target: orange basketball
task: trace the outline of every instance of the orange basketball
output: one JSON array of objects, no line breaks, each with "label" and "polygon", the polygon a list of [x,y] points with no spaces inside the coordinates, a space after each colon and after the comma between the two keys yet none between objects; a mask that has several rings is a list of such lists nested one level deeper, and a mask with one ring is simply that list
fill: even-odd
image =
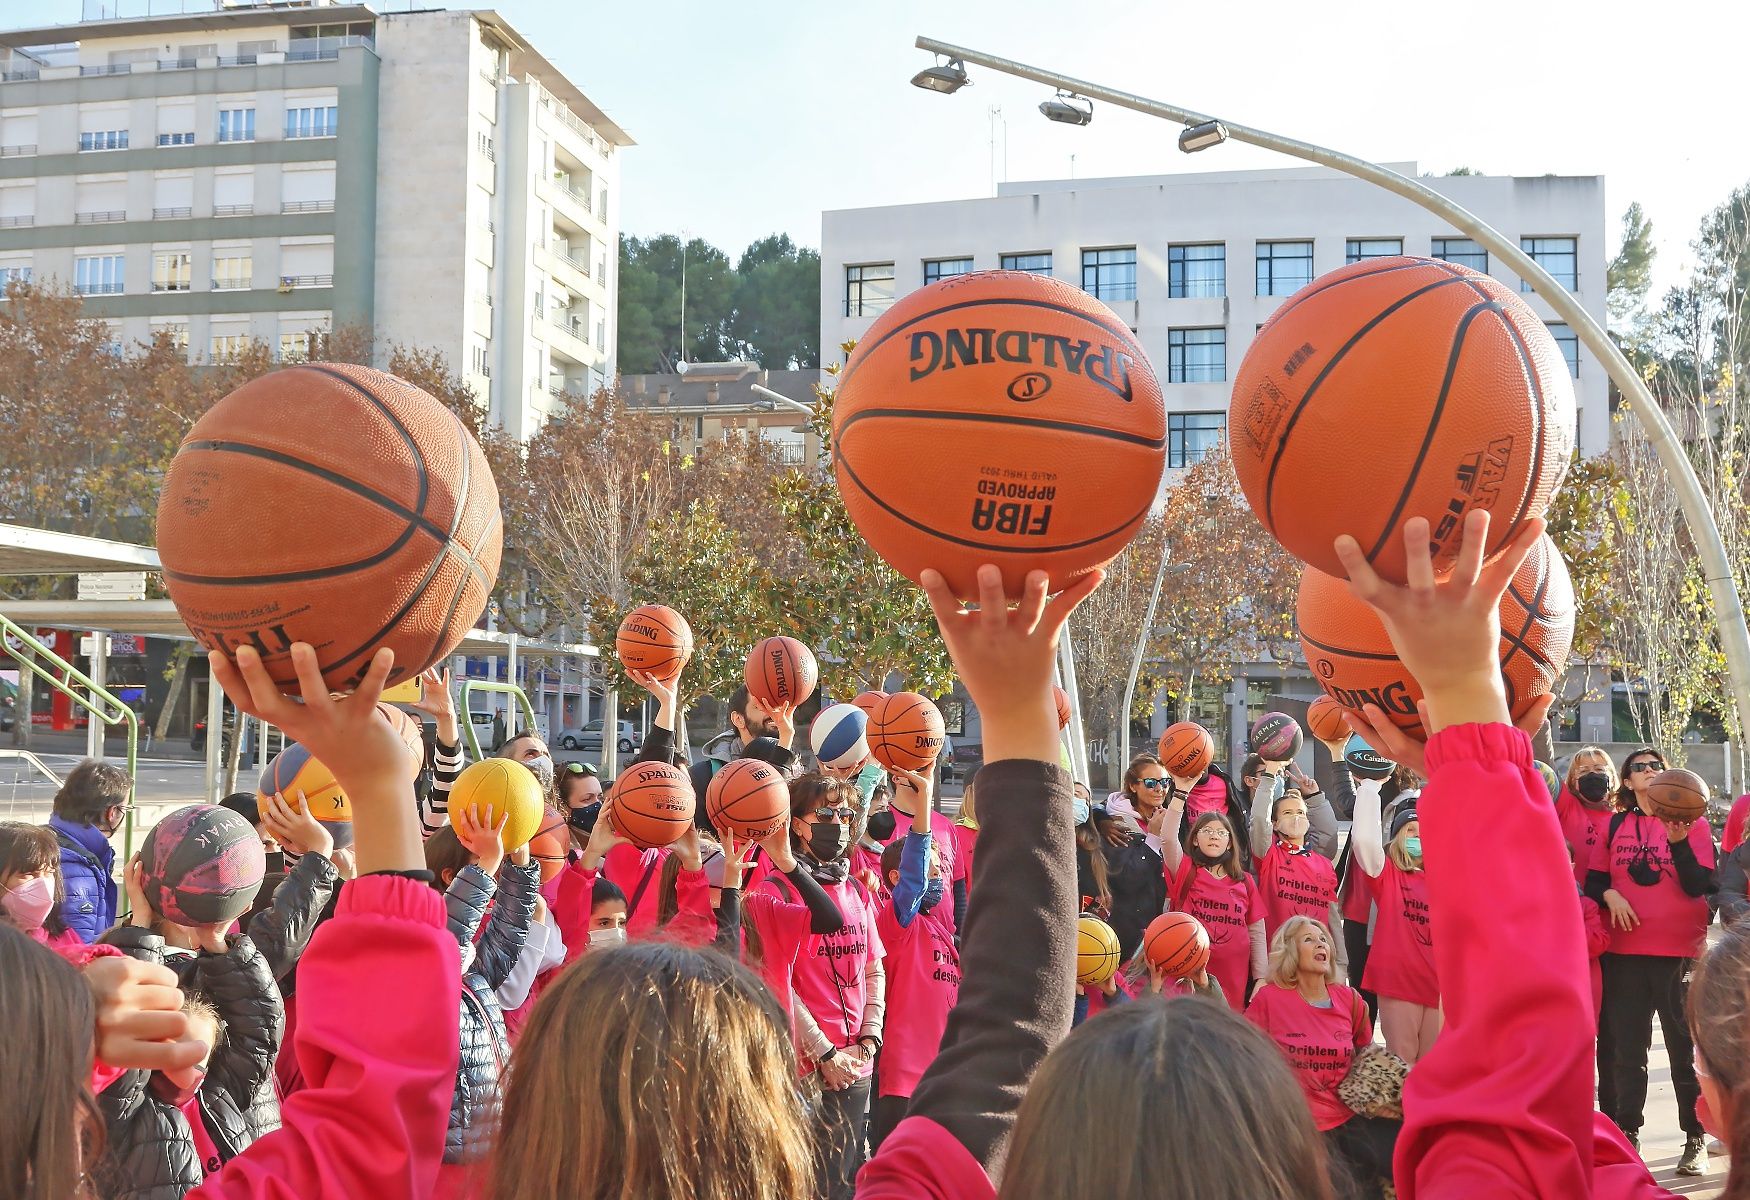
[{"label": "orange basketball", "polygon": [[1207,771],[1214,758],[1214,742],[1209,732],[1196,722],[1182,721],[1170,726],[1164,731],[1159,743],[1159,759],[1170,776],[1181,778],[1200,777]]},{"label": "orange basketball", "polygon": [[1350,730],[1343,718],[1343,707],[1328,695],[1321,695],[1309,704],[1306,722],[1308,730],[1316,740],[1326,743],[1348,738]]},{"label": "orange basketball", "polygon": [[706,814],[714,830],[732,830],[738,838],[750,841],[762,841],[787,824],[790,814],[789,790],[784,776],[774,767],[760,760],[745,758],[732,761],[715,774],[708,785],[705,798]]},{"label": "orange basketball", "polygon": [[639,762],[623,772],[615,782],[610,802],[604,807],[615,831],[641,849],[668,846],[683,835],[691,825],[695,809],[695,797],[687,774],[666,762]]},{"label": "orange basketball", "polygon": [[1502,549],[1522,521],[1542,514],[1564,475],[1573,449],[1576,408],[1569,367],[1541,319],[1509,286],[1465,267],[1427,258],[1391,257],[1358,262],[1318,278],[1285,301],[1256,335],[1235,377],[1228,419],[1231,453],[1241,487],[1263,525],[1290,553],[1326,574],[1343,576],[1331,543],[1339,534],[1352,534],[1382,577],[1404,583],[1403,523],[1416,515],[1429,519],[1437,571],[1455,561],[1464,513],[1476,507],[1492,512],[1488,555]]},{"label": "orange basketball", "polygon": [[1143,933],[1143,949],[1147,961],[1163,976],[1182,979],[1195,975],[1207,966],[1210,950],[1210,942],[1206,929],[1198,919],[1186,913],[1174,911],[1161,914],[1150,922]]},{"label": "orange basketball", "polygon": [[[1303,571],[1296,608],[1303,652],[1314,679],[1332,701],[1358,714],[1366,703],[1376,704],[1405,730],[1422,730],[1416,702],[1423,695],[1420,687],[1400,663],[1384,627],[1372,608],[1352,596],[1346,583],[1309,567]],[[1553,542],[1547,535],[1538,540],[1503,595],[1499,608],[1501,624],[1500,661],[1509,706],[1515,717],[1522,714],[1533,699],[1549,691],[1565,669],[1574,631],[1575,601],[1570,576]]]},{"label": "orange basketball", "polygon": [[1703,818],[1706,814],[1709,798],[1708,784],[1698,775],[1683,768],[1671,768],[1658,773],[1648,785],[1640,801],[1648,814],[1662,820],[1692,822]]},{"label": "orange basketball", "polygon": [[253,645],[279,688],[298,688],[288,648],[299,640],[315,647],[323,677],[336,692],[356,687],[377,648],[387,645],[396,651],[390,685],[412,677],[453,650],[483,611],[499,571],[502,531],[497,488],[481,449],[457,416],[425,392],[387,373],[349,364],[310,364],[280,369],[245,384],[215,404],[188,432],[168,470],[158,501],[157,542],[167,588],[180,616],[201,645],[228,653]]},{"label": "orange basketball", "polygon": [[881,703],[889,695],[885,691],[875,690],[869,690],[858,694],[851,703],[862,711],[871,719]]},{"label": "orange basketball", "polygon": [[662,681],[676,678],[692,653],[694,642],[690,626],[680,614],[669,607],[657,604],[646,604],[633,609],[620,624],[616,636],[616,654],[625,668],[651,674]]},{"label": "orange basketball", "polygon": [[565,865],[567,853],[570,847],[569,827],[565,817],[550,805],[544,805],[538,829],[528,843],[529,853],[538,866],[542,884],[551,881]]},{"label": "orange basketball", "polygon": [[[869,544],[899,572],[916,582],[925,568],[937,568],[960,598],[976,597],[976,567],[989,561],[1002,568],[1005,592],[1018,596],[1028,570],[1045,570],[1053,592],[1115,557],[1130,541],[1155,500],[1165,464],[1166,418],[1162,393],[1148,360],[1125,321],[1089,294],[1062,281],[1021,271],[969,273],[919,289],[896,302],[863,333],[841,373],[833,415],[832,448],[838,485],[849,515]],[[926,447],[929,469],[918,469]]]},{"label": "orange basketball", "polygon": [[424,764],[425,751],[421,721],[406,710],[386,702],[379,702],[377,706],[408,748],[410,759],[410,775],[416,779]]},{"label": "orange basketball", "polygon": [[818,681],[817,661],[809,648],[795,638],[776,636],[764,639],[752,651],[745,667],[744,680],[750,695],[766,707],[799,706],[813,694]]},{"label": "orange basketball", "polygon": [[945,742],[945,725],[940,712],[930,700],[914,692],[898,692],[887,697],[870,720],[867,737],[871,752],[877,761],[888,768],[922,772],[935,761]]},{"label": "orange basketball", "polygon": [[1069,727],[1072,715],[1072,705],[1068,694],[1061,686],[1053,685],[1053,694],[1058,722],[1060,731]]}]

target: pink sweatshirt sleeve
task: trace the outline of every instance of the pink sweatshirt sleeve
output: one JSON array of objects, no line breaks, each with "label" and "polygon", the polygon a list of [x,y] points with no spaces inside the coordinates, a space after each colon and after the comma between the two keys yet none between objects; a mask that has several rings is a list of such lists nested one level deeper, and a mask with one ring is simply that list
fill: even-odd
[{"label": "pink sweatshirt sleeve", "polygon": [[405,877],[368,875],[349,883],[342,891],[336,916],[317,931],[299,967],[299,1020],[294,1046],[309,1086],[283,1102],[281,1128],[260,1139],[189,1195],[189,1200],[291,1200],[308,1197],[368,1197],[372,1200],[413,1200],[430,1196],[437,1179],[458,1059],[457,997],[460,993],[460,959],[454,939],[446,929],[443,896],[427,884]]},{"label": "pink sweatshirt sleeve", "polygon": [[713,941],[717,933],[716,915],[711,905],[709,880],[704,872],[683,870],[677,873],[675,880],[677,911],[663,932],[669,937],[688,945],[703,946]]},{"label": "pink sweatshirt sleeve", "polygon": [[1426,758],[1429,781],[1419,803],[1435,953],[1446,1024],[1433,1050],[1417,1064],[1405,1084],[1405,1124],[1397,1144],[1394,1171],[1403,1200],[1457,1200],[1591,1196],[1593,1160],[1593,1019],[1582,919],[1562,831],[1524,733],[1504,725],[1470,725],[1444,729],[1429,741]]},{"label": "pink sweatshirt sleeve", "polygon": [[598,874],[597,870],[583,867],[579,860],[567,864],[554,879],[555,890],[550,902],[550,910],[566,948],[566,963],[574,961],[587,947],[593,891]]}]

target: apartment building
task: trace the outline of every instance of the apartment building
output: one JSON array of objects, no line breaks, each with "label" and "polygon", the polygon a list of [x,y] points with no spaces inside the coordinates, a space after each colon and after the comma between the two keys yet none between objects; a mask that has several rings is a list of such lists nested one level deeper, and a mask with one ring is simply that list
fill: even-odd
[{"label": "apartment building", "polygon": [[618,151],[632,139],[494,11],[378,12],[369,5],[310,0],[260,4],[190,0],[183,11],[0,32],[0,282],[55,279],[78,292],[121,344],[169,333],[197,360],[216,361],[259,339],[288,361],[306,355],[311,333],[341,325],[371,325],[382,347],[400,342],[442,350],[511,433],[527,437],[567,390],[591,390],[614,375]]},{"label": "apartment building", "polygon": [[[1136,333],[1164,385],[1169,413],[1169,468],[1191,466],[1224,437],[1231,379],[1257,330],[1284,298],[1320,274],[1362,259],[1399,254],[1430,256],[1470,266],[1522,289],[1516,277],[1483,249],[1410,202],[1360,180],[1320,168],[1004,183],[995,197],[825,212],[822,219],[822,348],[858,338],[896,297],[953,274],[999,268],[1033,271],[1070,281],[1109,304]],[[1423,180],[1513,238],[1603,322],[1606,296],[1604,178],[1465,176]],[[1567,358],[1578,398],[1578,444],[1588,455],[1608,448],[1608,384],[1604,371],[1539,296],[1523,297],[1543,317]],[[1416,163],[1392,166],[1416,176]]]}]

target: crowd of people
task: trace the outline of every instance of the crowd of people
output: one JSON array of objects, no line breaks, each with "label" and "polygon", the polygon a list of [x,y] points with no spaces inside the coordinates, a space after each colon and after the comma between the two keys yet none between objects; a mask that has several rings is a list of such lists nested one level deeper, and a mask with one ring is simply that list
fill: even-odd
[{"label": "crowd of people", "polygon": [[[303,743],[346,787],[353,821],[330,826],[289,797],[233,797],[269,849],[269,875],[242,919],[198,928],[172,923],[150,906],[136,862],[117,863],[110,842],[130,803],[127,773],[90,761],[67,777],[48,827],[0,824],[0,1077],[0,1194],[24,1199],[332,1196],[741,1200],[1110,1197],[1651,1197],[1663,1195],[1635,1152],[1645,1110],[1652,1017],[1660,1018],[1687,1143],[1681,1169],[1700,1171],[1709,1129],[1734,1153],[1725,1195],[1750,1198],[1750,927],[1729,923],[1706,949],[1711,912],[1745,912],[1742,813],[1720,870],[1709,825],[1657,820],[1639,802],[1662,757],[1580,751],[1553,788],[1535,766],[1530,736],[1548,705],[1511,720],[1495,663],[1498,597],[1542,525],[1529,521],[1495,562],[1482,563],[1488,517],[1472,513],[1456,571],[1435,582],[1424,523],[1408,523],[1409,584],[1382,582],[1349,538],[1336,545],[1357,595],[1375,607],[1427,698],[1425,744],[1370,707],[1355,722],[1386,768],[1351,777],[1349,747],[1333,741],[1327,789],[1289,763],[1259,759],[1178,778],[1148,753],[1127,764],[1120,788],[1098,803],[1063,767],[1051,680],[1058,631],[1101,580],[1095,571],[1048,598],[1041,572],[1016,597],[987,566],[976,605],[960,605],[934,572],[923,579],[946,645],[984,723],[985,758],[951,823],[938,812],[930,774],[812,763],[796,749],[795,714],[739,692],[729,700],[739,756],[765,761],[787,778],[790,820],[753,845],[699,816],[673,846],[641,850],[615,832],[612,784],[524,731],[497,751],[535,773],[550,807],[531,843],[506,846],[504,816],[448,803],[464,758],[448,678],[431,674],[422,705],[433,727],[420,778],[409,783],[406,746],[375,709],[392,661],[383,651],[352,696],[329,695],[308,646],[294,648],[303,697],[280,695],[249,647],[210,663],[232,701]],[[1191,914],[1209,934],[1208,966],[1183,980],[1165,977],[1146,957],[1143,931],[1165,910]],[[659,710],[639,758],[685,766],[700,796],[725,762],[678,757],[676,682],[634,673]],[[1076,917],[1107,920],[1126,966],[1103,985],[1077,986]]]}]

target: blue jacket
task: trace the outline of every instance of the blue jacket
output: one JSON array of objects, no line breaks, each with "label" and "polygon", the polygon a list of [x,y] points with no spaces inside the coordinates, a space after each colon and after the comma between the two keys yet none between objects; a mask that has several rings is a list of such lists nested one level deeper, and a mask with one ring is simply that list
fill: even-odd
[{"label": "blue jacket", "polygon": [[117,885],[113,874],[115,851],[108,839],[96,825],[72,823],[52,815],[48,825],[56,833],[60,846],[60,861],[65,897],[61,911],[66,926],[88,943],[94,943],[116,923]]}]

